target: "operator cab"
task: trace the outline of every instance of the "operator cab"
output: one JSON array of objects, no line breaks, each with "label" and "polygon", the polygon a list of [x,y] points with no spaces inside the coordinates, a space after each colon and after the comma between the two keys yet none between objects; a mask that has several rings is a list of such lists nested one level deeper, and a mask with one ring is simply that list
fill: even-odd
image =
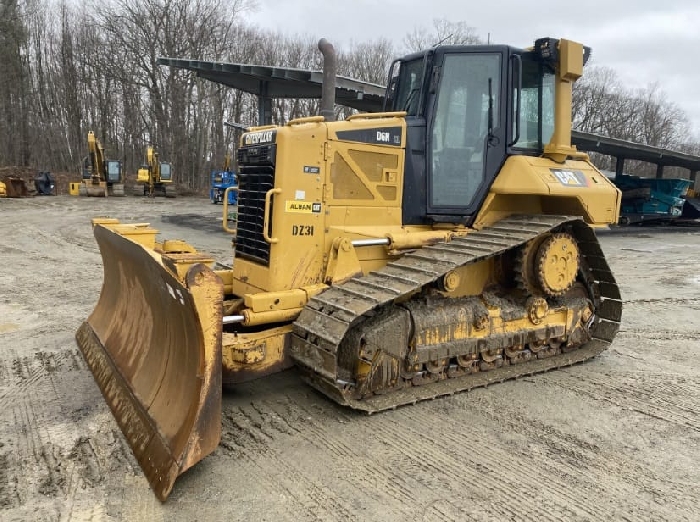
[{"label": "operator cab", "polygon": [[166,162],[161,162],[160,165],[160,177],[161,181],[169,181],[172,179],[172,175],[171,164]]},{"label": "operator cab", "polygon": [[105,169],[107,181],[111,183],[119,183],[121,179],[121,162],[117,160],[106,160],[105,163]]},{"label": "operator cab", "polygon": [[403,213],[403,224],[419,224],[442,222],[470,224],[475,217],[492,183],[509,155],[518,154],[541,155],[554,130],[555,106],[555,69],[557,40],[546,38],[537,41],[533,49],[525,50],[501,45],[440,46],[396,60],[391,67],[385,105],[386,110],[407,112],[407,142]]}]

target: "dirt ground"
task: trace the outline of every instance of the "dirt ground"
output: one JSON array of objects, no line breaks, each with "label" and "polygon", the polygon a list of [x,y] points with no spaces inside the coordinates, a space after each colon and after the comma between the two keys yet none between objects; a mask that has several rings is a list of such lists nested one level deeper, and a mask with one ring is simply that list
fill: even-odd
[{"label": "dirt ground", "polygon": [[101,262],[88,219],[100,215],[154,224],[167,237],[185,238],[223,261],[230,261],[230,241],[215,222],[221,209],[203,199],[83,198],[62,196],[0,201],[0,400],[0,520],[164,520],[328,521],[345,520],[417,521],[514,520],[700,520],[700,367],[694,358],[700,347],[700,231],[600,233],[601,242],[620,283],[625,303],[622,329],[608,352],[585,364],[376,415],[364,416],[339,407],[303,384],[293,370],[226,392],[223,407],[223,438],[217,451],[180,478],[165,505],[156,500],[123,438],[75,344],[74,332],[96,303],[102,280]]}]

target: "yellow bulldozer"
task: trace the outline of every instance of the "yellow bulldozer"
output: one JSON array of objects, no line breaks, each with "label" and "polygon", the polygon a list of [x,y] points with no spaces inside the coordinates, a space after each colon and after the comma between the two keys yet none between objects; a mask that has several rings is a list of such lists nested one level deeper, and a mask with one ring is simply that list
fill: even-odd
[{"label": "yellow bulldozer", "polygon": [[172,174],[172,167],[170,163],[160,161],[158,153],[153,146],[148,145],[146,152],[146,163],[141,166],[137,172],[137,185],[135,189],[135,194],[153,197],[160,195],[166,197],[175,197],[176,193],[172,185],[173,179]]},{"label": "yellow bulldozer", "polygon": [[95,219],[92,226],[104,262],[104,282],[99,301],[76,335],[81,351],[158,498],[165,500],[179,475],[215,449],[220,440],[222,387],[269,375],[295,365],[304,380],[336,402],[358,410],[376,412],[581,362],[603,352],[611,343],[621,322],[621,295],[593,230],[618,222],[621,193],[571,143],[572,85],[581,75],[590,50],[572,40],[544,38],[525,50],[504,45],[440,46],[396,60],[391,67],[384,112],[355,114],[343,121],[333,121],[335,58],[331,44],[318,42],[325,59],[321,115],[295,119],[283,126],[256,127],[242,134],[238,156],[238,218],[233,267],[217,266],[211,257],[182,240],[156,240],[157,231],[146,224],[123,224],[113,219]]},{"label": "yellow bulldozer", "polygon": [[101,143],[96,137],[93,131],[89,131],[87,136],[88,148],[88,155],[83,158],[81,172],[82,181],[79,187],[79,194],[82,196],[95,196],[99,197],[116,196],[124,196],[124,186],[122,176],[122,166],[120,161],[116,160],[109,160],[105,159],[104,148]]}]

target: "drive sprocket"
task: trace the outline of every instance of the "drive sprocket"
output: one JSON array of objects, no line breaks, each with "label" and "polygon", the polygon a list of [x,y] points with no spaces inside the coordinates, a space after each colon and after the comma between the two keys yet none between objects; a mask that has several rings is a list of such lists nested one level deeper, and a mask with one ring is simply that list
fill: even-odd
[{"label": "drive sprocket", "polygon": [[537,282],[546,295],[556,297],[563,295],[574,285],[579,268],[579,250],[575,240],[569,233],[559,232],[548,236],[538,248],[535,261]]},{"label": "drive sprocket", "polygon": [[559,232],[544,235],[529,242],[522,247],[519,253],[516,277],[519,286],[529,295],[545,295],[551,297],[557,297],[566,293],[574,284],[579,268],[579,250],[575,240],[569,232]]}]

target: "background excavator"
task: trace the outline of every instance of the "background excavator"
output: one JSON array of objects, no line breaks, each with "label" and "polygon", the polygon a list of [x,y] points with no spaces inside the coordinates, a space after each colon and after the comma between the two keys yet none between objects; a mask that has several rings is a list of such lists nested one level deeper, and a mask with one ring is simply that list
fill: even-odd
[{"label": "background excavator", "polygon": [[105,159],[104,149],[101,143],[95,136],[93,131],[89,131],[87,136],[88,148],[88,155],[83,159],[82,170],[82,181],[79,188],[79,194],[83,196],[97,196],[101,197],[114,196],[124,196],[124,188],[122,176],[122,166],[120,161],[116,160],[109,160]]},{"label": "background excavator", "polygon": [[593,229],[618,222],[621,192],[571,142],[571,86],[581,75],[590,50],[573,41],[542,38],[526,50],[503,45],[440,46],[401,58],[391,65],[384,112],[353,115],[344,121],[333,121],[335,58],[332,46],[323,39],[324,77],[321,115],[292,120],[284,126],[257,127],[242,135],[238,155],[238,223],[233,267],[223,267],[188,243],[177,240],[156,241],[157,231],[146,224],[123,224],[114,219],[93,219],[93,230],[103,258],[105,278],[97,307],[76,333],[78,345],[157,497],[164,501],[178,476],[216,448],[220,439],[222,384],[233,385],[296,365],[304,380],[338,403],[370,413],[581,362],[608,348],[621,321],[621,296]]},{"label": "background excavator", "polygon": [[153,197],[160,195],[166,197],[175,197],[176,193],[172,185],[173,180],[171,163],[159,161],[159,154],[152,146],[148,145],[146,152],[146,163],[141,166],[137,172],[137,186],[134,192],[138,195]]}]

